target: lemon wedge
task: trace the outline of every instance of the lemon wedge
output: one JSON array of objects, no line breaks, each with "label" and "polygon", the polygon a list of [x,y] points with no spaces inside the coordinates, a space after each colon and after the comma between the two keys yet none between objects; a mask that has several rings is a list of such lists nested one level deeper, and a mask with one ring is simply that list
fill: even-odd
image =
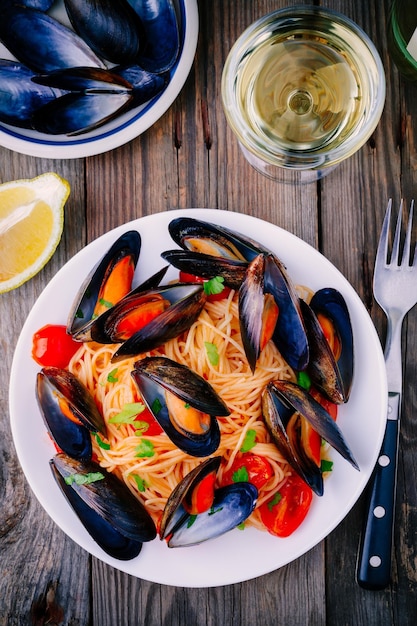
[{"label": "lemon wedge", "polygon": [[28,280],[41,270],[52,256],[61,238],[64,221],[64,206],[70,192],[70,187],[68,182],[53,172],[49,172],[32,179],[12,181],[0,185],[0,293],[14,289]]}]

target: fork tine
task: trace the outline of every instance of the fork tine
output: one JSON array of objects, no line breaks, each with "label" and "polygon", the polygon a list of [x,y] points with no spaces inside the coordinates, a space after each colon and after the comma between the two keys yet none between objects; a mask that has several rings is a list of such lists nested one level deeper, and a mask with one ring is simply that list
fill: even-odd
[{"label": "fork tine", "polygon": [[403,200],[401,200],[400,206],[397,219],[396,226],[393,243],[390,264],[394,264],[399,265],[399,255],[400,241],[402,221],[403,205]]},{"label": "fork tine", "polygon": [[375,266],[380,265],[381,267],[386,265],[387,261],[388,243],[388,235],[391,217],[392,199],[389,199],[382,227],[380,236],[376,255]]},{"label": "fork tine", "polygon": [[411,236],[413,217],[414,201],[412,201],[410,205],[406,235],[404,246],[402,259],[401,264],[403,266],[409,266],[410,257],[411,241]]}]

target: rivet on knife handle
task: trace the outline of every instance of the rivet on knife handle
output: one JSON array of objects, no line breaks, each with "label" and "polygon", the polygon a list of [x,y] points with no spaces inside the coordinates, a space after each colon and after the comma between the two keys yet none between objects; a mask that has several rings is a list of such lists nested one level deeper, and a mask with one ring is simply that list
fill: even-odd
[{"label": "rivet on knife handle", "polygon": [[388,400],[388,416],[384,438],[376,466],[369,485],[370,489],[367,512],[359,552],[357,570],[357,581],[362,587],[375,590],[384,588],[389,585],[391,577],[391,553],[393,537],[393,527],[395,504],[397,459],[398,453],[399,416],[401,397],[399,393],[390,393]]}]

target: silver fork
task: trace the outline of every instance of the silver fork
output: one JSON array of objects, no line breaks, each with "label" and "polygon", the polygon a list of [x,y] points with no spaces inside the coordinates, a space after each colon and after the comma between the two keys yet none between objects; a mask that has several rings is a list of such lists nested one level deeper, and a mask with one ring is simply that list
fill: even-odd
[{"label": "silver fork", "polygon": [[382,446],[370,485],[369,501],[359,551],[357,569],[357,582],[363,587],[370,589],[382,589],[389,585],[391,574],[391,556],[396,489],[397,462],[402,390],[402,368],[401,333],[403,320],[408,312],[417,302],[417,254],[415,249],[411,266],[410,254],[414,199],[411,203],[401,263],[399,265],[399,254],[403,207],[401,203],[397,220],[390,262],[387,261],[392,202],[390,199],[387,209],[381,233],[376,256],[373,285],[374,297],[385,313],[388,321],[386,342],[384,351],[388,384],[388,409],[386,429]]}]

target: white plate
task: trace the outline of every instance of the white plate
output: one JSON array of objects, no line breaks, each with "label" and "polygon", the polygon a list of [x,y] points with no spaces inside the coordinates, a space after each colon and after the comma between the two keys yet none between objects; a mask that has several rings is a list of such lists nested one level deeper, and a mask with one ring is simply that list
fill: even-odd
[{"label": "white plate", "polygon": [[[190,209],[186,211],[171,211],[148,216],[123,225],[94,241],[76,255],[57,273],[36,302],[25,324],[17,345],[11,372],[10,393],[11,426],[19,459],[25,474],[37,498],[55,522],[76,542],[99,559],[132,575],[158,583],[188,587],[207,587],[236,583],[273,571],[302,555],[328,535],[348,513],[362,492],[370,476],[382,442],[387,405],[387,388],[383,354],[373,324],[356,292],[335,267],[311,246],[280,228],[250,216],[212,209]],[[93,541],[75,516],[54,482],[47,462],[55,452],[45,430],[35,399],[35,377],[39,368],[31,358],[32,334],[46,323],[66,323],[69,309],[81,282],[89,270],[122,232],[134,228],[143,236],[136,281],[141,281],[165,264],[158,253],[174,247],[166,226],[174,218],[184,214],[227,226],[252,237],[277,253],[286,265],[295,282],[316,289],[326,286],[335,287],[343,294],[351,315],[356,353],[354,382],[349,403],[340,407],[338,422],[361,469],[357,471],[337,454],[333,452],[334,470],[325,484],[325,494],[320,498],[315,496],[308,516],[299,529],[288,538],[282,539],[251,529],[243,531],[235,530],[217,539],[190,548],[170,549],[158,539],[144,546],[140,555],[132,561],[122,562],[109,557]]]},{"label": "white plate", "polygon": [[[197,0],[174,0],[180,15],[182,35],[182,49],[175,66],[171,71],[171,79],[166,89],[148,103],[136,108],[95,130],[75,137],[49,135],[0,123],[0,145],[20,153],[38,157],[51,158],[80,158],[99,154],[116,148],[137,137],[155,123],[169,108],[180,92],[188,76],[194,59],[198,37],[198,15]],[[49,13],[70,27],[62,0],[58,0]],[[0,42],[0,58],[14,59],[5,47]]]}]

